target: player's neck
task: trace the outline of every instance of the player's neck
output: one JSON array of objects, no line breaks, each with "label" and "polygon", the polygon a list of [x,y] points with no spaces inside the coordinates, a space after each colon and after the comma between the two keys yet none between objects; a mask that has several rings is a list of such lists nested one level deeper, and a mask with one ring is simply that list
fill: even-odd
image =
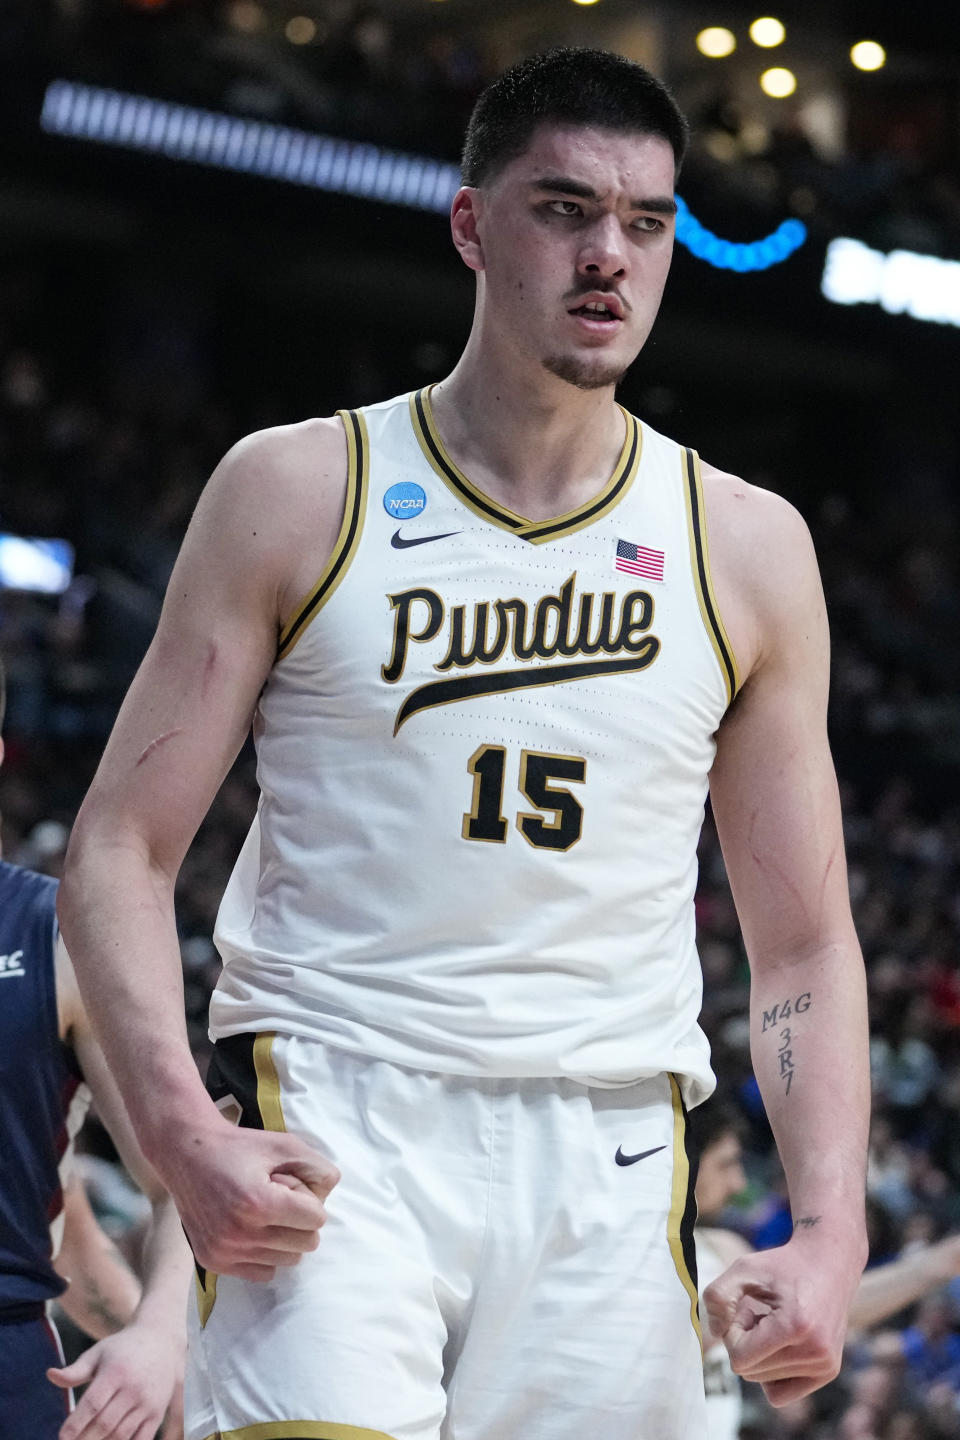
[{"label": "player's neck", "polygon": [[613,387],[584,392],[544,371],[541,376],[505,373],[502,367],[488,365],[469,349],[450,376],[432,390],[431,403],[442,440],[454,461],[482,491],[529,519],[547,519],[585,504],[606,485],[616,465],[625,436],[625,420],[615,402]]}]

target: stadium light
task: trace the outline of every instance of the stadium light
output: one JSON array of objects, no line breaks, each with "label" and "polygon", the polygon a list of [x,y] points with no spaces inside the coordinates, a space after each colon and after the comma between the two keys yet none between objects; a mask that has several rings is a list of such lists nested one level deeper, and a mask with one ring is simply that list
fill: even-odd
[{"label": "stadium light", "polygon": [[754,20],[749,29],[750,37],[757,46],[764,48],[772,48],[780,44],[785,40],[786,32],[785,27],[781,21],[773,17],[764,17]]},{"label": "stadium light", "polygon": [[705,56],[709,58],[723,58],[733,53],[736,47],[736,39],[732,32],[724,27],[714,26],[702,30],[696,37],[697,48]]},{"label": "stadium light", "polygon": [[707,229],[690,211],[683,199],[677,195],[676,239],[698,258],[717,268],[743,273],[762,271],[782,262],[803,245],[807,237],[807,230],[803,222],[795,218],[787,219],[772,234],[753,242],[735,242],[723,239]]},{"label": "stadium light", "polygon": [[821,290],[824,296],[834,303],[848,305],[867,303],[878,304],[889,314],[907,314],[918,320],[960,326],[960,262],[944,260],[934,256],[899,250],[885,255],[852,238],[840,237],[828,245]]},{"label": "stadium light", "polygon": [[797,87],[797,81],[793,72],[783,67],[774,67],[763,72],[759,81],[761,87],[766,94],[774,98],[785,98],[794,93]]},{"label": "stadium light", "polygon": [[877,71],[886,64],[886,53],[882,45],[874,41],[865,40],[855,44],[851,49],[850,54],[852,62],[856,68],[865,71]]},{"label": "stadium light", "polygon": [[[46,89],[40,119],[41,128],[48,133],[109,145],[345,195],[446,214],[460,183],[459,167],[432,158],[329,137],[282,126],[64,80],[54,80]],[[677,196],[676,240],[713,267],[743,273],[764,270],[787,259],[807,238],[806,228],[799,219],[788,219],[769,235],[753,242],[732,242],[712,234],[691,213],[681,197]]]},{"label": "stadium light", "polygon": [[264,29],[267,22],[267,18],[261,6],[254,0],[233,0],[227,11],[228,24],[234,29],[246,34],[254,34]]},{"label": "stadium light", "polygon": [[306,45],[311,43],[317,35],[317,25],[309,16],[299,15],[291,18],[285,26],[285,35],[290,43],[298,45]]}]

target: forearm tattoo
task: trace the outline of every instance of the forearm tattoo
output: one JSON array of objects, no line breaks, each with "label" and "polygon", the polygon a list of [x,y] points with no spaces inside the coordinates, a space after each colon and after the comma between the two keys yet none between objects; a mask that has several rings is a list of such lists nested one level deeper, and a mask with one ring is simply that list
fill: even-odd
[{"label": "forearm tattoo", "polygon": [[784,1021],[807,1012],[812,1004],[812,992],[804,992],[795,998],[788,998],[762,1013],[761,1033],[765,1034],[770,1029],[776,1029],[778,1042],[777,1057],[779,1075],[784,1085],[784,1095],[789,1096],[796,1070],[796,1064],[793,1051],[794,1033],[790,1025],[783,1025]]},{"label": "forearm tattoo", "polygon": [[818,1216],[808,1216],[802,1217],[796,1220],[793,1227],[794,1232],[802,1228],[813,1228],[818,1224],[822,1217]]}]

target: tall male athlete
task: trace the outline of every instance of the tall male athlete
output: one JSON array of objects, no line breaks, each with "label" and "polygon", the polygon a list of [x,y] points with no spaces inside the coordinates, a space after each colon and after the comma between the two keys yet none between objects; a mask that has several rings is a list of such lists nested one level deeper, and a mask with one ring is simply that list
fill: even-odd
[{"label": "tall male athlete", "polygon": [[[78,821],[62,899],[62,922],[143,1145],[176,1196],[199,1263],[187,1435],[380,1440],[571,1440],[599,1427],[608,1440],[701,1440],[704,1423],[684,1109],[711,1091],[694,936],[695,849],[709,782],[753,969],[754,1061],[789,1178],[798,1231],[782,1250],[742,1262],[713,1286],[707,1303],[738,1368],[783,1403],[836,1373],[848,1302],[865,1257],[862,1195],[868,1094],[863,973],[847,902],[837,791],[826,740],[827,632],[815,561],[801,520],[783,501],[718,472],[622,410],[613,391],[652,328],[670,263],[684,123],[667,91],[640,66],[583,49],[533,58],[508,71],[478,101],[451,220],[455,248],[477,279],[476,319],[463,356],[446,381],[406,398],[251,436],[227,455],[200,502],[171,582],[161,623]],[[186,1045],[172,888],[184,852],[254,716],[262,800],[217,922],[225,969],[211,1012],[216,1054],[205,1092]]]},{"label": "tall male athlete", "polygon": [[[173,1204],[141,1157],[120,1097],[89,1025],[67,952],[59,941],[55,907],[57,881],[0,860],[0,1438],[8,1440],[152,1440],[173,1396],[177,1406],[164,1428],[164,1440],[181,1435],[178,1394],[183,1365],[183,1304],[188,1275],[188,1259]],[[152,1199],[153,1217],[147,1242],[144,1290],[121,1264],[68,1172],[74,1141],[92,1097],[126,1163]],[[70,1316],[99,1342],[67,1368],[47,1310],[57,1296]],[[88,1385],[75,1410],[70,1387]],[[0,724],[4,708],[4,674],[0,664]]]}]

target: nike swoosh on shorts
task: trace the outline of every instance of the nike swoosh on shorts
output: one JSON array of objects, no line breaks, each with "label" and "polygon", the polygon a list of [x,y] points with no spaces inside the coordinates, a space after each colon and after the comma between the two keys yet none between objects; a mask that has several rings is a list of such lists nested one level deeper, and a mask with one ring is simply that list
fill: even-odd
[{"label": "nike swoosh on shorts", "polygon": [[631,1156],[626,1155],[622,1152],[622,1148],[618,1147],[615,1158],[616,1163],[620,1166],[628,1166],[633,1164],[665,1149],[666,1145],[661,1145]]}]

